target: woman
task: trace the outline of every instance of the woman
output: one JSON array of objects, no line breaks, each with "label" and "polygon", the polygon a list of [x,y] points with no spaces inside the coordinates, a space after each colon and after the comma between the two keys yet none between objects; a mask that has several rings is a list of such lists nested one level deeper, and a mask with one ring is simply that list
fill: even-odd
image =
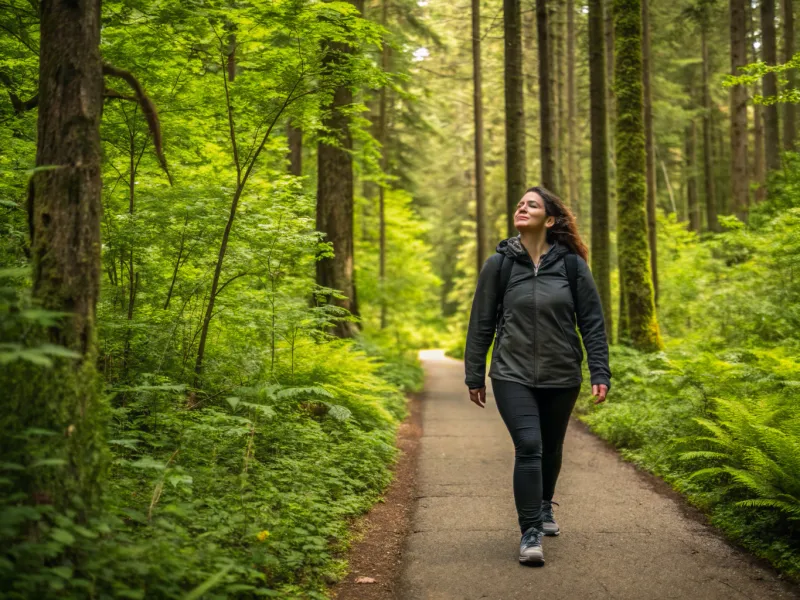
[{"label": "woman", "polygon": [[580,238],[574,217],[559,198],[541,186],[528,189],[518,204],[513,222],[520,235],[500,242],[496,254],[488,259],[481,270],[472,306],[465,351],[466,382],[471,400],[481,407],[485,406],[485,376],[486,354],[497,331],[489,374],[497,406],[515,445],[513,487],[521,534],[519,558],[520,563],[544,564],[541,536],[561,533],[552,513],[554,489],[561,465],[562,447],[570,415],[580,390],[583,353],[575,327],[576,319],[586,348],[595,404],[603,402],[610,387],[607,340],[601,302],[586,261],[587,248]]}]

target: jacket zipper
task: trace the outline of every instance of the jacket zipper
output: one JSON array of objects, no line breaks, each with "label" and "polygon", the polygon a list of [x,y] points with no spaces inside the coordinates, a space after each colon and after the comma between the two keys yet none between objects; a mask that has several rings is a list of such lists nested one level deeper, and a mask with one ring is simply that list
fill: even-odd
[{"label": "jacket zipper", "polygon": [[538,271],[539,265],[534,263],[534,276],[533,295],[534,313],[533,317],[534,323],[534,386],[538,385],[538,360],[537,356],[538,338],[536,328],[536,324],[538,319],[538,315],[536,297],[536,281],[538,277]]}]

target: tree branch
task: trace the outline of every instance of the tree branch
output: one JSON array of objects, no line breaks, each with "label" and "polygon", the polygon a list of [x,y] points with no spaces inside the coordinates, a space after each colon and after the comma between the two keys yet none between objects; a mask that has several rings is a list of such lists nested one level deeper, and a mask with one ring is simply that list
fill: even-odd
[{"label": "tree branch", "polygon": [[251,274],[250,272],[243,272],[234,276],[226,281],[220,286],[216,292],[215,297],[219,296],[227,285],[237,279]]},{"label": "tree branch", "polygon": [[104,91],[104,97],[111,99],[119,99],[133,102],[138,103],[137,97],[125,95],[111,88],[106,87]]},{"label": "tree branch", "polygon": [[12,82],[6,73],[0,72],[0,82],[6,87],[11,102],[15,112],[18,115],[34,108],[38,105],[39,96],[36,94],[30,99],[26,101],[21,100],[11,89],[12,87]]},{"label": "tree branch", "polygon": [[[136,94],[135,99],[142,109],[147,121],[152,135],[157,156],[162,167],[172,186],[172,178],[168,169],[166,159],[163,152],[160,124],[155,105],[152,101],[145,93],[141,85],[132,73],[113,66],[107,63],[103,63],[103,73],[108,76],[120,78],[127,82]],[[118,97],[122,97],[121,93]]]},{"label": "tree branch", "polygon": [[236,141],[234,121],[228,83],[228,73],[224,56],[223,57],[222,69],[224,84],[225,98],[232,148],[237,175],[237,185],[242,187],[242,172],[237,143]]}]

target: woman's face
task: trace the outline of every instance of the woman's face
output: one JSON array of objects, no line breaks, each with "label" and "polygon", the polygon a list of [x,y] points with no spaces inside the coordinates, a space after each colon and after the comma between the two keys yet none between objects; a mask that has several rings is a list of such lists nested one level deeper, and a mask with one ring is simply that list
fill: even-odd
[{"label": "woman's face", "polygon": [[555,221],[555,218],[546,214],[545,204],[540,195],[535,192],[527,192],[521,199],[518,204],[514,216],[514,224],[516,229],[521,232],[526,231],[535,231],[544,228],[552,227]]}]

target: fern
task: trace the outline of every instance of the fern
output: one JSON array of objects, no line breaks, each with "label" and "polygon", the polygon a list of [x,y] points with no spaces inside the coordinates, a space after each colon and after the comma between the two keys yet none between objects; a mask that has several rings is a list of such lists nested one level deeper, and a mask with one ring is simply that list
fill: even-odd
[{"label": "fern", "polygon": [[721,452],[700,450],[694,451],[684,452],[678,455],[679,459],[689,461],[699,459],[725,459],[728,455]]},{"label": "fern", "polygon": [[[772,425],[780,423],[777,416],[789,414],[786,408],[765,402],[757,402],[746,404],[740,400],[717,398],[713,409],[716,421],[704,418],[694,418],[695,422],[712,435],[700,435],[683,440],[707,447],[709,444],[720,450],[696,449],[680,453],[679,458],[686,461],[705,460],[712,465],[694,471],[689,476],[689,481],[726,475],[731,483],[731,490],[739,490],[754,497],[736,501],[734,505],[754,510],[777,510],[793,521],[797,521],[800,515],[800,442],[795,436]],[[791,428],[795,427],[794,420],[790,418],[782,422]]]}]

